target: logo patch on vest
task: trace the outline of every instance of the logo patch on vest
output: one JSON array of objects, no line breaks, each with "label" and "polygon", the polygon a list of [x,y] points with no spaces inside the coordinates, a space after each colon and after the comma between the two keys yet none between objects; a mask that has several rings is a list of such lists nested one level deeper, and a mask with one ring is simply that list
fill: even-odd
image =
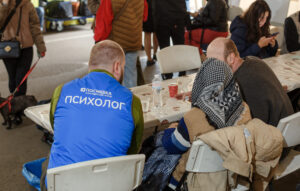
[{"label": "logo patch on vest", "polygon": [[112,98],[112,93],[104,90],[91,89],[87,88],[80,88],[80,92],[84,93],[88,95],[102,96]]}]

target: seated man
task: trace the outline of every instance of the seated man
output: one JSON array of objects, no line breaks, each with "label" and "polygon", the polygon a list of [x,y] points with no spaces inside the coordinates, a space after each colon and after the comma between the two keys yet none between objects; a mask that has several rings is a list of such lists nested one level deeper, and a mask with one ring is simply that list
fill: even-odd
[{"label": "seated man", "polygon": [[233,41],[229,39],[221,38],[216,38],[209,46],[207,52],[207,57],[217,58],[218,59],[226,62],[230,66],[234,73],[241,90],[244,99],[249,106],[253,118],[258,118],[270,125],[277,126],[279,120],[294,113],[292,105],[284,89],[272,70],[268,67],[266,63],[260,59],[255,57],[246,57],[245,60],[241,59],[238,51]]},{"label": "seated man", "polygon": [[297,12],[285,19],[284,30],[284,34],[286,42],[287,50],[290,52],[296,51],[300,50],[300,11]]},{"label": "seated man", "polygon": [[[209,58],[204,62],[195,79],[191,96],[192,109],[184,115],[175,129],[174,124],[168,129],[163,132],[163,137],[155,139],[161,139],[156,149],[145,164],[143,179],[146,183],[149,177],[144,175],[159,174],[161,170],[163,175],[160,179],[169,180],[170,174],[175,167],[175,170],[171,177],[169,186],[164,190],[175,190],[175,188],[184,173],[188,155],[187,151],[195,139],[195,137],[213,130],[236,125],[240,125],[248,122],[251,118],[249,107],[242,99],[241,93],[230,69],[227,64],[214,58]],[[157,165],[157,163],[162,163],[157,170],[152,167]],[[162,189],[167,184],[167,180],[160,185]],[[178,165],[176,165],[180,157],[182,155]]]},{"label": "seated man", "polygon": [[[141,142],[143,131],[143,114],[140,100],[128,89],[121,85],[125,63],[125,55],[120,45],[115,42],[109,40],[105,40],[94,45],[91,54],[89,62],[89,74],[80,79],[76,79],[70,82],[56,88],[51,103],[50,120],[54,129],[54,141],[50,153],[48,169],[85,161],[137,153]],[[41,190],[45,190],[43,182],[44,178],[41,178]]]}]

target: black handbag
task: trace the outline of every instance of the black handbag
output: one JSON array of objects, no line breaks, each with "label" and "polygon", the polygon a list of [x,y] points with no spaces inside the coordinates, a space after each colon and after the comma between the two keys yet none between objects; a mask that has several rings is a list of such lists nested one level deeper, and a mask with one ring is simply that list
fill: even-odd
[{"label": "black handbag", "polygon": [[[8,41],[2,41],[3,31],[4,33],[5,29],[12,17],[15,13],[17,8],[21,2],[21,0],[16,1],[16,5],[9,15],[8,16],[3,26],[0,30],[0,40],[1,38],[0,45],[0,59],[7,58],[18,58],[20,55],[20,48],[21,50],[20,42],[15,39]],[[21,6],[19,19],[18,26],[16,36],[16,38],[19,34],[21,22],[22,11],[22,7]]]}]

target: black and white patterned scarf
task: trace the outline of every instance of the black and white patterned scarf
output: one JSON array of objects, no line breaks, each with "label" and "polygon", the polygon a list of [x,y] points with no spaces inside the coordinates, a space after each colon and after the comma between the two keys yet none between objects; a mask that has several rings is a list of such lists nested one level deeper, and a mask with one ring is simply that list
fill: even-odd
[{"label": "black and white patterned scarf", "polygon": [[228,65],[224,62],[213,58],[209,58],[204,62],[197,75],[194,82],[193,86],[191,100],[192,98],[192,107],[197,107],[201,109],[207,116],[210,121],[215,125],[216,129],[234,125],[237,120],[238,120],[244,109],[242,102],[242,97],[240,92],[239,87],[234,78],[231,70]]}]

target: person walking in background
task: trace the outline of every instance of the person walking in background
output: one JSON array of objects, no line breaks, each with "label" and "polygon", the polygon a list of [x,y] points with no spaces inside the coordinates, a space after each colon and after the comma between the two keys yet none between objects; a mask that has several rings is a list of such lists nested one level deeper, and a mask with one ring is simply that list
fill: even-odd
[{"label": "person walking in background", "polygon": [[287,18],[285,19],[284,30],[284,34],[286,42],[287,50],[290,52],[296,51],[300,50],[300,11],[298,11]]},{"label": "person walking in background", "polygon": [[276,55],[278,47],[278,44],[276,40],[276,35],[272,36],[270,33],[270,25],[271,11],[267,3],[263,0],[258,0],[251,4],[251,5],[247,11],[241,16],[237,16],[233,21],[230,26],[231,38],[235,43],[239,52],[241,57],[243,58],[247,56],[256,56],[260,58],[266,58],[271,57]]},{"label": "person walking in background", "polygon": [[[152,11],[152,0],[147,0],[148,6],[148,17],[147,21],[143,23],[144,39],[144,46],[147,57],[147,66],[151,66],[151,65],[155,64],[156,58],[156,54],[158,47],[158,41],[155,33],[154,32],[153,20]],[[152,45],[151,41],[153,41],[153,57],[151,57],[151,49]],[[151,34],[153,34],[153,39],[151,39]]]},{"label": "person walking in background", "polygon": [[[33,57],[33,45],[36,45],[39,57],[45,57],[46,48],[40,28],[40,22],[36,11],[32,3],[28,0],[0,0],[0,28],[2,28],[7,18],[10,13],[15,7],[16,3],[20,3],[17,8],[15,14],[14,14],[3,32],[1,40],[9,41],[15,39],[19,41],[21,45],[21,50],[19,58],[5,58],[3,59],[9,78],[9,90],[11,94],[19,84],[29,69],[32,63]],[[26,94],[27,86],[27,79],[15,94],[15,96],[24,95]]]},{"label": "person walking in background", "polygon": [[[112,11],[114,18],[112,22],[112,29],[108,38],[109,39],[114,41],[121,45],[125,52],[126,62],[123,84],[125,87],[129,88],[137,86],[137,67],[136,67],[138,55],[138,51],[141,50],[142,44],[142,29],[144,14],[144,0],[111,0]],[[100,0],[88,0],[88,8],[95,16],[97,12],[100,5]],[[118,16],[118,18],[115,17]]]},{"label": "person walking in background", "polygon": [[[184,44],[185,19],[186,13],[186,4],[185,0],[153,0],[153,11],[154,27],[157,37],[160,49],[170,46],[170,36],[174,45]],[[170,73],[162,75],[163,79],[171,79],[174,74]],[[185,75],[185,72],[180,72],[179,74],[180,76]]]}]

